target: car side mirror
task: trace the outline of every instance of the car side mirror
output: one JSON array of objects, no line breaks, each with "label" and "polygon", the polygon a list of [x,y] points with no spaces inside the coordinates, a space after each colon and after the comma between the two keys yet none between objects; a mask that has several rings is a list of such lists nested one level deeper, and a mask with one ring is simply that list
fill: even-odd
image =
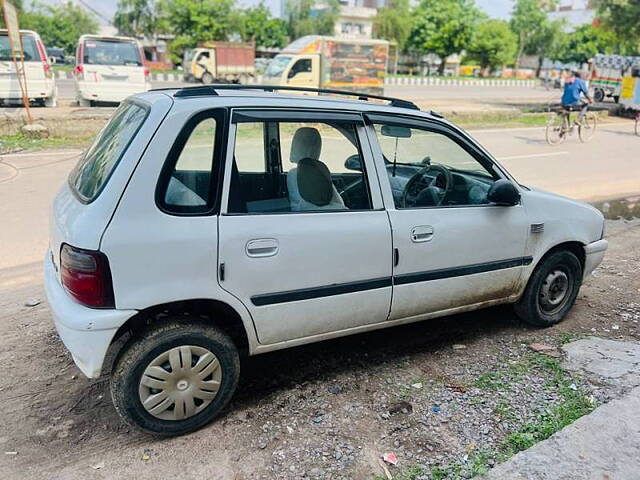
[{"label": "car side mirror", "polygon": [[502,206],[512,206],[517,205],[520,201],[520,193],[516,187],[511,181],[504,179],[499,179],[491,186],[487,194],[488,201],[494,204]]},{"label": "car side mirror", "polygon": [[361,166],[360,156],[356,154],[351,156],[347,158],[344,165],[346,169],[356,171],[362,171],[362,164]]}]

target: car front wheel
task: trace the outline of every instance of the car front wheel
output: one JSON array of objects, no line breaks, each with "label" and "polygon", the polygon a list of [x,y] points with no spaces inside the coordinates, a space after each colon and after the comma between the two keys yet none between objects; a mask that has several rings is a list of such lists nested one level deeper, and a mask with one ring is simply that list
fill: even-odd
[{"label": "car front wheel", "polygon": [[582,266],[576,255],[569,251],[559,250],[543,258],[532,274],[523,295],[515,307],[516,313],[524,322],[537,327],[547,327],[560,322],[574,305],[582,281]]},{"label": "car front wheel", "polygon": [[230,338],[223,332],[209,325],[185,323],[179,319],[151,328],[128,343],[119,357],[111,376],[111,392],[115,408],[127,423],[149,433],[166,436],[185,434],[201,427],[213,419],[226,405],[236,389],[240,368],[238,351]]}]

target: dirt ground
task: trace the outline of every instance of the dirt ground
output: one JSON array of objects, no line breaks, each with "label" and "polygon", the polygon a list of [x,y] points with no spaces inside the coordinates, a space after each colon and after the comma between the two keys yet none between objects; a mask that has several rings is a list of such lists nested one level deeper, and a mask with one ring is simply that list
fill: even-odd
[{"label": "dirt ground", "polygon": [[[464,461],[472,450],[497,445],[529,415],[553,405],[558,396],[545,390],[544,375],[531,366],[523,373],[526,381],[494,389],[477,382],[507,365],[518,365],[528,354],[532,341],[557,346],[571,338],[592,335],[630,340],[640,340],[640,276],[636,275],[640,259],[640,221],[608,221],[610,248],[604,262],[583,287],[575,308],[564,322],[552,329],[536,330],[521,325],[507,306],[287,350],[244,360],[240,387],[225,414],[201,431],[180,438],[160,440],[131,430],[121,423],[110,401],[107,377],[92,382],[81,376],[55,333],[41,287],[39,262],[0,270],[0,363],[4,369],[0,381],[0,479],[90,479],[180,476],[184,478],[372,478],[383,473],[377,459],[385,452],[395,452],[399,460],[394,474],[417,464],[433,467]],[[602,391],[580,378],[578,387],[595,393],[594,402],[602,403],[620,393]],[[511,405],[517,418],[497,415],[498,399]],[[33,307],[24,305],[34,298],[43,302]]]}]

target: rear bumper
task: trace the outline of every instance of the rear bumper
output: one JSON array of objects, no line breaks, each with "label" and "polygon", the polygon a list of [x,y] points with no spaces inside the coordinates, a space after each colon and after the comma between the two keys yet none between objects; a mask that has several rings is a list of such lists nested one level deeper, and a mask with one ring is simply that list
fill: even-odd
[{"label": "rear bumper", "polygon": [[585,245],[585,262],[583,279],[584,281],[602,261],[608,246],[607,240],[603,239]]},{"label": "rear bumper", "polygon": [[152,85],[149,82],[141,83],[130,83],[124,82],[112,83],[102,82],[102,83],[82,81],[76,81],[76,98],[90,101],[111,102],[120,102],[132,95],[150,90]]},{"label": "rear bumper", "polygon": [[[27,77],[27,87],[28,97],[32,99],[49,98],[53,96],[55,91],[55,80],[37,81],[32,81],[31,84]],[[10,82],[0,77],[0,99],[5,100],[22,100],[22,95],[20,87],[16,80]]]},{"label": "rear bumper", "polygon": [[74,361],[83,374],[90,378],[99,378],[106,353],[117,330],[130,318],[138,312],[134,310],[96,309],[85,307],[75,302],[64,290],[58,280],[52,261],[49,254],[45,260],[45,289],[56,329],[62,341],[71,354]]}]

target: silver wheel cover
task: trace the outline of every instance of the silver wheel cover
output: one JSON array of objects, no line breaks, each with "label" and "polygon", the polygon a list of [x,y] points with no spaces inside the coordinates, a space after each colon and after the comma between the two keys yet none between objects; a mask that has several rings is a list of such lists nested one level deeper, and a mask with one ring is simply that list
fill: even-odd
[{"label": "silver wheel cover", "polygon": [[145,369],[139,383],[139,399],[147,412],[157,418],[164,420],[184,420],[197,414],[206,408],[216,397],[220,387],[222,378],[222,369],[216,356],[209,350],[200,346],[187,345],[173,348],[157,356]]}]

